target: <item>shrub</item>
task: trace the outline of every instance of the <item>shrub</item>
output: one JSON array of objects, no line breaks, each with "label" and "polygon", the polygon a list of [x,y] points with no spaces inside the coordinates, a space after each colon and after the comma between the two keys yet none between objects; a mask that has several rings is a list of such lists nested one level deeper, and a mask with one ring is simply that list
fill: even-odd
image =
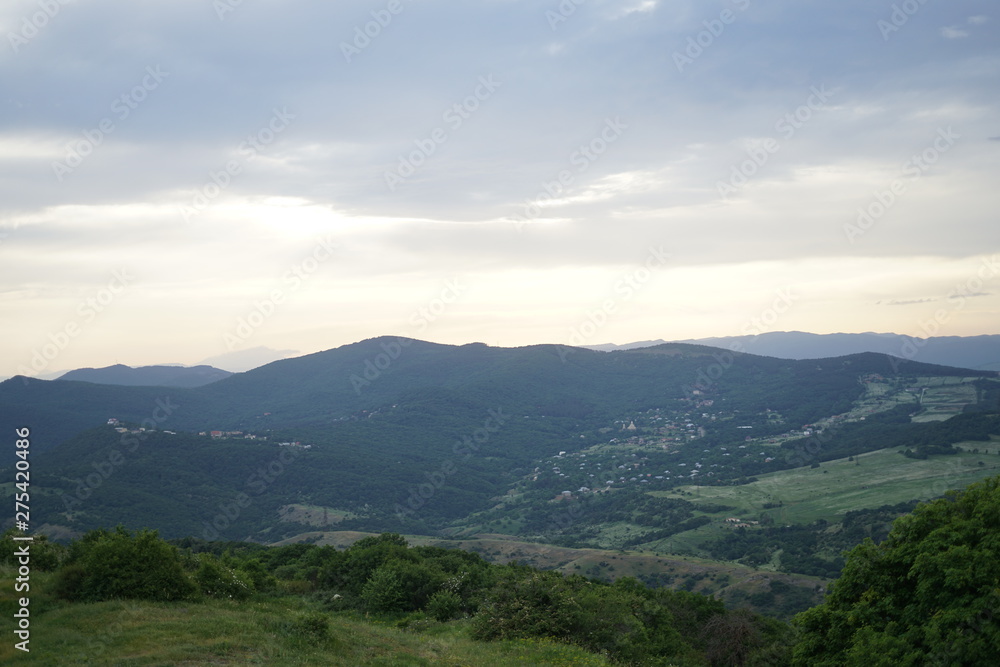
[{"label": "shrub", "polygon": [[82,565],[76,564],[69,564],[62,567],[56,574],[54,585],[54,592],[56,596],[68,600],[75,600],[80,599],[86,577],[86,571]]},{"label": "shrub", "polygon": [[[47,536],[43,535],[34,535],[30,548],[30,563],[33,571],[55,571],[66,556],[66,547],[60,544],[48,541]],[[4,532],[0,539],[0,563],[16,566],[20,565],[16,552],[27,543],[15,541],[14,537],[22,534],[21,531],[11,528]]]},{"label": "shrub", "polygon": [[193,576],[201,591],[208,596],[227,599],[244,600],[250,597],[253,592],[253,586],[234,570],[222,564],[210,554],[200,554],[200,567]]},{"label": "shrub", "polygon": [[366,610],[377,613],[385,613],[401,611],[406,608],[406,596],[398,574],[392,566],[383,566],[374,571],[362,588],[361,599]]},{"label": "shrub", "polygon": [[438,621],[443,622],[453,619],[459,614],[461,608],[462,602],[461,598],[456,594],[447,590],[441,590],[434,594],[427,603],[426,611]]},{"label": "shrub", "polygon": [[67,599],[83,601],[97,601],[113,599],[135,599],[161,601],[188,599],[197,591],[195,585],[183,570],[177,549],[159,538],[156,531],[142,530],[133,535],[120,526],[113,532],[101,529],[87,534],[73,545],[69,561],[57,575],[57,587]]},{"label": "shrub", "polygon": [[300,616],[294,619],[291,623],[291,630],[292,634],[312,642],[318,642],[329,637],[329,620],[326,615],[318,612],[312,612]]}]

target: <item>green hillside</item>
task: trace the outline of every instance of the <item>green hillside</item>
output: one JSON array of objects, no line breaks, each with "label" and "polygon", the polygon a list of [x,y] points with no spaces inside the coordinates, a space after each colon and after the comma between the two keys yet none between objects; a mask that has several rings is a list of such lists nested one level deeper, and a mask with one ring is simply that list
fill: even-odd
[{"label": "green hillside", "polygon": [[[397,627],[391,622],[374,622],[357,617],[331,616],[325,636],[315,638],[295,620],[307,618],[308,606],[296,599],[276,600],[247,603],[213,600],[192,604],[115,601],[53,606],[35,616],[30,654],[16,650],[9,641],[0,646],[0,663],[30,665],[115,665],[119,667],[164,667],[168,665],[240,665],[378,667],[450,665],[459,666],[506,667],[538,665],[595,667],[612,663],[579,647],[538,639],[488,643],[471,640],[459,621],[421,634]],[[10,606],[8,600],[0,600],[4,607]]]},{"label": "green hillside", "polygon": [[[612,584],[519,566],[496,566],[463,551],[408,545],[399,535],[386,534],[364,538],[345,550],[306,545],[265,548],[253,544],[180,541],[180,548],[163,542],[150,530],[133,534],[122,529],[89,533],[66,549],[40,540],[32,544],[35,566],[27,603],[7,589],[0,593],[0,613],[23,616],[21,641],[0,647],[0,659],[38,664],[173,665],[177,664],[382,665],[546,665],[655,664],[706,665],[748,655],[789,657],[792,637],[787,625],[744,611],[728,611],[719,601],[697,594],[648,589],[630,578]],[[0,562],[4,575],[12,575],[15,546],[8,533],[0,543]],[[742,627],[748,633],[736,642],[720,641],[711,628]]]}]

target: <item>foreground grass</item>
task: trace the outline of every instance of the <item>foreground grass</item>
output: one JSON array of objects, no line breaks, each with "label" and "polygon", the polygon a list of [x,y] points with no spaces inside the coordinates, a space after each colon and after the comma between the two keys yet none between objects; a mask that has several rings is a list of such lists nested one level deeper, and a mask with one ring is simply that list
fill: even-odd
[{"label": "foreground grass", "polygon": [[[469,639],[467,620],[441,624],[427,621],[420,632],[399,629],[390,623],[343,614],[329,615],[329,630],[323,637],[301,621],[312,611],[302,599],[293,597],[239,603],[215,600],[187,603],[154,603],[118,601],[76,605],[57,601],[44,591],[50,579],[43,574],[32,581],[30,654],[14,649],[13,635],[4,631],[5,642],[0,647],[0,665],[113,665],[117,666],[272,665],[428,666],[432,665],[508,667],[527,665],[597,666],[610,664],[605,659],[568,645],[539,641],[484,643]],[[8,620],[14,610],[14,594],[8,585],[0,595],[0,610]],[[13,573],[4,570],[3,577],[9,583]],[[36,580],[42,590],[36,594]]]}]

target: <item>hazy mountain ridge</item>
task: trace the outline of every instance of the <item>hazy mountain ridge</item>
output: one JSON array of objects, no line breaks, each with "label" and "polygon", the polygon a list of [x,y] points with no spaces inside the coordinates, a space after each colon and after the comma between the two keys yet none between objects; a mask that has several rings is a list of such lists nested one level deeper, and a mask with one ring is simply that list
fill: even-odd
[{"label": "hazy mountain ridge", "polygon": [[121,364],[111,366],[97,369],[87,368],[70,371],[55,379],[65,381],[77,381],[111,385],[136,386],[182,387],[191,388],[203,386],[224,379],[233,373],[206,365],[200,365],[191,367],[160,365],[133,367]]},{"label": "hazy mountain ridge", "polygon": [[[835,357],[866,352],[885,354],[904,359],[947,366],[984,370],[1000,371],[1000,335],[930,337],[925,339],[890,333],[850,333],[816,334],[801,332],[768,332],[753,336],[736,336],[678,340],[672,342],[704,345],[783,359],[813,359]],[[621,345],[605,344],[585,347],[599,351],[631,350],[660,345],[669,341],[641,341]]]}]

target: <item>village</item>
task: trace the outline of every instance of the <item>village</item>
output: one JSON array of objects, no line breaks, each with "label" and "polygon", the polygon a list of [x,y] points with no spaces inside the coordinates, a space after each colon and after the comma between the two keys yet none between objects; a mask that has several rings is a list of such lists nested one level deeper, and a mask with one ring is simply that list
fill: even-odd
[{"label": "village", "polygon": [[[616,419],[611,426],[599,429],[597,436],[615,436],[573,452],[562,451],[539,461],[523,481],[525,488],[551,491],[550,502],[568,502],[590,494],[606,493],[631,487],[663,490],[690,484],[709,485],[731,483],[768,470],[783,454],[782,443],[821,434],[829,428],[857,421],[900,404],[915,402],[920,390],[905,383],[893,387],[880,375],[873,374],[859,377],[865,391],[848,412],[827,417],[797,428],[785,428],[785,419],[777,410],[767,409],[753,416],[720,410],[715,400],[698,393],[673,408],[657,408]],[[728,527],[745,528],[753,525],[738,520],[725,523]],[[589,434],[580,434],[582,440],[593,439]]]},{"label": "village", "polygon": [[[268,441],[269,437],[248,432],[237,431],[210,430],[197,432],[198,436],[211,438],[213,440],[219,440],[240,439],[264,442]],[[112,417],[107,420],[107,425],[113,426],[117,432],[122,433],[138,434],[153,430],[140,426],[126,427],[119,419]],[[313,444],[304,444],[300,441],[285,441],[277,443],[278,447],[291,447],[305,449],[311,449]],[[175,431],[165,430],[161,433],[176,435]]]}]

